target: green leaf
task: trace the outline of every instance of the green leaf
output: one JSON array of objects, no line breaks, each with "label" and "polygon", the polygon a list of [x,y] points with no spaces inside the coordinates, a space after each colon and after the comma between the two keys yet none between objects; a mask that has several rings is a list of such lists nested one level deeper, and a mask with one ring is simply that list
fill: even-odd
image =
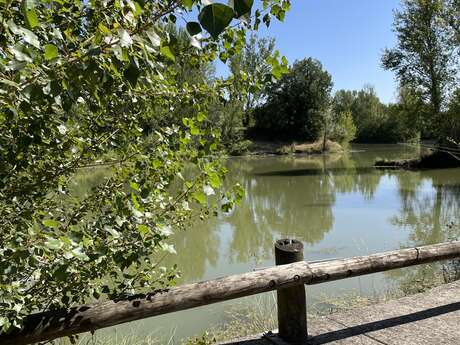
[{"label": "green leaf", "polygon": [[205,192],[197,191],[193,193],[193,197],[199,204],[204,205],[206,204],[206,195],[203,193]]},{"label": "green leaf", "polygon": [[193,5],[195,2],[195,0],[183,0],[182,2],[183,6],[187,8],[189,10],[191,10],[193,6]]},{"label": "green leaf", "polygon": [[57,57],[58,55],[58,48],[55,46],[51,44],[46,44],[44,47],[45,52],[44,55],[46,60],[51,60]]},{"label": "green leaf", "polygon": [[127,53],[126,49],[124,49],[119,45],[114,45],[111,49],[118,60],[123,62],[129,60],[129,57]]},{"label": "green leaf", "polygon": [[198,112],[197,116],[197,120],[198,122],[202,122],[206,119],[206,115],[202,112]]},{"label": "green leaf", "polygon": [[54,271],[53,276],[59,281],[66,281],[66,280],[69,275],[68,270],[67,272],[68,265],[63,265],[59,267]]},{"label": "green leaf", "polygon": [[14,57],[17,61],[21,62],[23,61],[27,63],[31,63],[33,61],[31,57],[28,54],[24,46],[20,44],[16,44],[14,47],[10,47],[10,50]]},{"label": "green leaf", "polygon": [[130,35],[128,31],[124,29],[119,29],[118,34],[119,34],[120,42],[120,46],[125,48],[129,48],[133,43],[133,40]]},{"label": "green leaf", "polygon": [[135,0],[134,4],[134,8],[135,7],[133,11],[134,16],[137,17],[141,15],[143,11],[141,5],[137,2]]},{"label": "green leaf", "polygon": [[104,230],[108,232],[112,235],[112,237],[116,239],[120,237],[120,233],[111,227],[110,226],[106,226],[105,225]]},{"label": "green leaf", "polygon": [[138,191],[140,190],[139,186],[136,182],[132,181],[130,183],[131,188],[134,190]]},{"label": "green leaf", "polygon": [[150,228],[144,224],[138,224],[137,227],[138,232],[143,236],[144,236],[150,232]]},{"label": "green leaf", "polygon": [[156,47],[160,46],[161,40],[160,36],[152,29],[148,30],[147,29],[146,33],[153,46]]},{"label": "green leaf", "polygon": [[251,10],[253,5],[254,0],[233,0],[233,8],[236,14],[237,19],[238,18],[246,14],[250,13]]},{"label": "green leaf", "polygon": [[0,318],[0,331],[4,332],[5,334],[8,331],[11,325],[11,324],[8,318],[3,316],[1,317]]},{"label": "green leaf", "polygon": [[101,21],[98,25],[98,28],[101,33],[108,36],[112,35],[112,33]]},{"label": "green leaf", "polygon": [[46,219],[48,220],[43,220],[42,223],[45,226],[49,228],[58,229],[60,225],[60,222],[57,221],[52,219]]},{"label": "green leaf", "polygon": [[89,260],[89,257],[84,253],[80,247],[77,247],[71,251],[71,254],[75,257],[82,260]]},{"label": "green leaf", "polygon": [[220,178],[218,174],[214,173],[210,173],[209,176],[211,186],[216,189],[220,187],[222,183]]},{"label": "green leaf", "polygon": [[165,45],[160,48],[160,50],[161,54],[168,59],[174,62],[175,62],[175,57],[170,47],[166,45]]},{"label": "green leaf", "polygon": [[36,27],[39,23],[37,15],[35,9],[32,9],[28,10],[24,10],[27,24],[30,28],[32,28]]},{"label": "green leaf", "polygon": [[39,23],[37,15],[35,9],[35,5],[33,0],[24,0],[22,3],[22,10],[27,24],[29,28],[33,28],[37,26]]},{"label": "green leaf", "polygon": [[38,49],[40,48],[40,43],[37,36],[31,31],[25,28],[20,28],[20,30],[25,41]]},{"label": "green leaf", "polygon": [[64,244],[61,240],[53,238],[47,238],[49,239],[45,242],[45,246],[50,249],[55,250],[61,249],[62,248]]},{"label": "green leaf", "polygon": [[197,22],[188,22],[186,26],[186,28],[189,34],[192,36],[199,34],[202,30],[202,29],[199,23]]},{"label": "green leaf", "polygon": [[234,12],[232,8],[223,4],[215,3],[204,7],[200,13],[198,18],[202,26],[215,38],[217,38],[219,34],[225,30],[225,29],[230,23],[234,17]]},{"label": "green leaf", "polygon": [[10,86],[11,86],[17,89],[20,89],[20,85],[17,83],[4,78],[0,78],[0,83]]}]

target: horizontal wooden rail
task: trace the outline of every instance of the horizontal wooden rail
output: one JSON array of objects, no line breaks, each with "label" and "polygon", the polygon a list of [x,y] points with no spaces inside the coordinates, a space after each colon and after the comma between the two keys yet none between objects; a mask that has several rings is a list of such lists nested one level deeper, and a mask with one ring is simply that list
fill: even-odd
[{"label": "horizontal wooden rail", "polygon": [[301,284],[315,284],[394,269],[460,257],[460,241],[451,242],[362,256],[316,263],[300,262],[268,268],[262,270],[190,284],[127,299],[84,305],[63,310],[32,314],[26,318],[23,330],[7,335],[0,335],[0,345],[24,345],[99,329],[127,322],[215,303],[274,290],[277,290]]}]

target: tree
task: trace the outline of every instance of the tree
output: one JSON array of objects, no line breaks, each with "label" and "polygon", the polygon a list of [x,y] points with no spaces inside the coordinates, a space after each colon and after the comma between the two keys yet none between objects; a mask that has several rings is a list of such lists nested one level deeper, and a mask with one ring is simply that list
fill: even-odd
[{"label": "tree", "polygon": [[353,114],[349,111],[344,111],[333,114],[334,125],[332,134],[332,138],[336,140],[344,146],[348,145],[352,141],[356,138],[357,130],[356,126],[353,119]]},{"label": "tree", "polygon": [[395,141],[408,141],[428,135],[429,133],[428,129],[424,126],[423,122],[426,117],[426,113],[429,111],[427,105],[423,100],[420,91],[414,89],[409,86],[401,86],[398,91],[398,96],[397,103],[388,107],[389,117],[388,121],[394,124],[394,129],[391,135]]},{"label": "tree", "polygon": [[341,89],[343,90],[337,90],[334,95],[332,105],[333,112],[336,114],[342,113],[347,111],[351,112],[354,103],[357,96],[357,91],[353,90],[345,90]]},{"label": "tree", "polygon": [[378,133],[378,128],[385,120],[386,115],[384,106],[381,102],[374,87],[370,85],[365,85],[362,90],[357,92],[355,101],[352,107],[353,118],[357,128],[357,139],[360,141],[374,141]]},{"label": "tree", "polygon": [[401,85],[407,85],[420,90],[424,100],[428,101],[431,107],[430,121],[434,129],[437,139],[442,139],[443,135],[440,131],[442,119],[441,112],[446,101],[447,87],[454,80],[456,73],[454,68],[455,64],[454,46],[450,43],[451,32],[445,24],[444,17],[446,0],[403,0],[402,9],[395,12],[394,29],[397,35],[398,42],[395,48],[385,50],[382,59],[383,68],[394,71]]},{"label": "tree", "polygon": [[244,116],[242,125],[246,127],[250,125],[251,118],[251,114],[254,109],[262,100],[264,96],[264,90],[263,85],[271,81],[272,75],[272,64],[268,63],[275,53],[275,38],[258,38],[255,34],[251,34],[246,45],[239,54],[235,54],[230,60],[230,70],[232,74],[233,86],[231,96],[237,98],[243,106]]},{"label": "tree", "polygon": [[273,60],[273,56],[279,55],[279,51],[274,51],[274,39],[264,38],[258,39],[255,33],[251,33],[246,45],[240,49],[236,49],[235,53],[231,58],[227,60],[226,56],[220,57],[229,62],[230,76],[222,81],[225,86],[225,90],[224,95],[213,100],[210,112],[210,120],[214,122],[221,130],[221,141],[229,154],[240,154],[248,149],[251,142],[245,139],[246,129],[253,122],[252,117],[252,113],[255,106],[261,102],[264,94],[263,86],[273,78],[273,73],[275,74],[287,67],[287,60],[283,57],[280,65]]},{"label": "tree", "polygon": [[447,25],[450,30],[451,36],[452,41],[454,46],[456,46],[457,54],[460,54],[460,0],[446,0],[447,2],[446,10],[444,15],[445,19]]},{"label": "tree", "polygon": [[453,143],[460,144],[460,88],[454,91],[448,103],[448,109],[445,115],[445,126],[442,131],[446,134],[448,142]]},{"label": "tree", "polygon": [[[21,328],[24,316],[34,311],[65,307],[95,299],[115,297],[164,287],[174,283],[176,269],[161,267],[161,256],[174,251],[167,241],[172,232],[185,228],[190,219],[204,217],[213,210],[211,194],[226,212],[241,195],[241,188],[220,191],[225,170],[214,157],[219,154],[218,133],[207,119],[209,99],[223,93],[219,84],[198,83],[191,85],[178,75],[176,61],[187,61],[192,65],[202,66],[244,42],[246,29],[256,27],[263,13],[257,12],[253,21],[247,17],[253,1],[241,1],[233,8],[223,4],[202,5],[195,0],[173,1],[27,1],[2,1],[0,48],[0,220],[0,334]],[[97,164],[105,164],[108,174],[84,195],[73,195],[70,186],[78,170]],[[154,128],[147,136],[141,126],[159,110],[175,108],[188,109],[181,117],[181,122],[162,128]],[[190,45],[179,44],[175,34],[165,29],[185,13],[198,13],[198,22],[187,22]],[[289,0],[266,1],[268,16],[282,18],[289,7]],[[233,19],[237,26],[228,27]]]},{"label": "tree", "polygon": [[351,113],[354,125],[356,129],[355,135],[358,142],[373,142],[382,140],[382,136],[379,132],[380,127],[386,120],[387,115],[385,110],[385,106],[381,103],[373,86],[369,85],[365,85],[362,90],[356,91],[338,90],[334,96],[332,106],[334,113],[338,115],[340,114]]},{"label": "tree", "polygon": [[311,58],[307,58],[295,62],[288,72],[281,77],[279,81],[268,87],[267,92],[267,102],[255,110],[255,131],[261,134],[267,135],[277,139],[300,140],[315,140],[319,138],[323,127],[323,119],[330,102],[332,83],[331,75],[324,69],[319,61]]}]

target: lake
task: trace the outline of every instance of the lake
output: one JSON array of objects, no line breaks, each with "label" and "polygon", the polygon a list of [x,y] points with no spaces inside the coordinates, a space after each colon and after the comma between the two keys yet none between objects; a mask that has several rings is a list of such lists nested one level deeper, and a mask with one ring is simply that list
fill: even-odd
[{"label": "lake", "polygon": [[[340,155],[242,157],[227,159],[229,172],[228,183],[241,183],[246,192],[240,206],[230,213],[198,223],[188,231],[174,234],[172,240],[178,254],[167,258],[167,263],[177,263],[182,273],[179,284],[245,272],[274,265],[273,242],[281,238],[294,238],[304,242],[304,255],[307,260],[319,260],[363,255],[417,245],[430,244],[457,238],[459,233],[460,207],[460,169],[427,170],[423,171],[380,170],[372,168],[376,158],[397,159],[414,157],[420,153],[417,147],[402,145],[354,145],[349,153]],[[202,334],[205,330],[226,320],[226,312],[233,307],[241,305],[242,299],[153,318],[108,329],[104,334],[152,334],[166,340],[172,337],[177,342],[184,337]],[[435,270],[420,267],[381,273],[307,287],[307,299],[309,304],[322,300],[323,296],[340,296],[353,291],[365,295],[374,295],[403,287],[410,288],[414,281],[429,279]],[[244,299],[246,305],[260,300],[253,297]],[[269,312],[276,314],[276,310],[269,308]]]}]

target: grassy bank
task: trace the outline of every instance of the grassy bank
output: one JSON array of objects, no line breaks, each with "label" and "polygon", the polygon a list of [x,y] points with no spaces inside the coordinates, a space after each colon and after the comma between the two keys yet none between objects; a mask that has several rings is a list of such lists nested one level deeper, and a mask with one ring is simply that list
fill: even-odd
[{"label": "grassy bank", "polygon": [[343,152],[344,148],[339,143],[329,140],[328,139],[324,146],[322,141],[310,142],[301,142],[299,143],[295,142],[291,143],[285,142],[259,141],[248,142],[244,150],[232,152],[235,155],[277,155],[300,154],[310,154],[333,153]]}]

